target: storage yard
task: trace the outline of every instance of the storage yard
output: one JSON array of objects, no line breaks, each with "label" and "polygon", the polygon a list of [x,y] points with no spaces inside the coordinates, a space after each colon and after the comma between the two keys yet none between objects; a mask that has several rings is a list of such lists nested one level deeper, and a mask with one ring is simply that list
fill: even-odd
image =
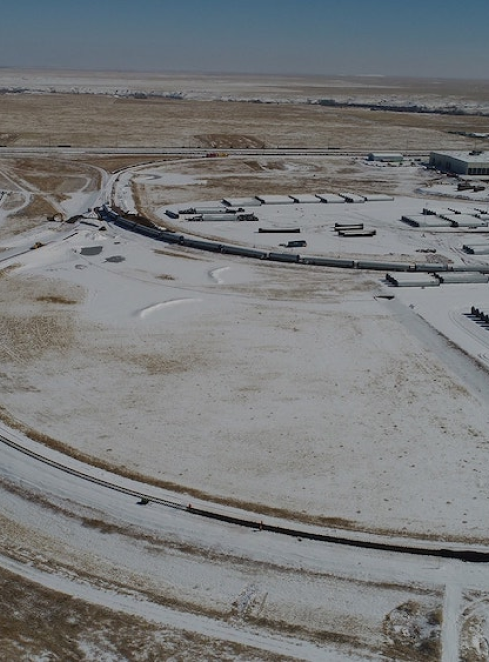
[{"label": "storage yard", "polygon": [[[316,134],[318,107],[300,108],[304,148],[302,154],[229,154],[216,145],[216,156],[119,152],[115,142],[130,141],[122,132],[105,151],[88,145],[44,151],[42,137],[25,136],[0,151],[0,236],[2,519],[0,580],[6,605],[17,605],[1,644],[16,661],[15,641],[25,637],[34,608],[60,622],[51,635],[25,640],[33,660],[59,649],[62,660],[73,632],[78,645],[102,660],[109,649],[130,660],[136,641],[146,659],[168,659],[182,649],[193,659],[290,660],[481,660],[489,620],[487,439],[489,368],[488,296],[489,248],[489,185],[479,176],[472,189],[459,190],[457,180],[428,167],[429,155],[403,149],[403,162],[369,159],[369,154],[396,156],[400,147],[394,130],[387,140],[377,119],[365,119],[360,149],[339,155],[306,153]],[[421,117],[411,139],[469,150],[473,138],[447,133]],[[249,137],[268,135],[267,111],[257,103],[242,108],[240,133]],[[193,122],[199,110],[186,100],[178,113]],[[199,135],[216,135],[211,109]],[[118,112],[133,114],[134,100],[117,100]],[[0,103],[31,106],[33,100],[0,98]],[[179,127],[173,140],[185,143],[185,129]],[[469,131],[472,118],[455,119]],[[334,134],[339,118],[331,116],[330,132]],[[109,139],[102,128],[93,143]],[[49,102],[40,94],[39,113]],[[106,101],[93,96],[93,108]]]}]

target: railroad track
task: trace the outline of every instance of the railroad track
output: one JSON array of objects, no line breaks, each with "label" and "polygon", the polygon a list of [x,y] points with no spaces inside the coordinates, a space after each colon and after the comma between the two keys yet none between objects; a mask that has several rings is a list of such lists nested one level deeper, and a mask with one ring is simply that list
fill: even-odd
[{"label": "railroad track", "polygon": [[73,468],[53,459],[49,458],[10,439],[4,435],[0,434],[0,443],[9,447],[41,463],[85,481],[138,499],[145,504],[151,503],[182,511],[190,515],[208,519],[246,528],[274,533],[283,536],[357,548],[392,553],[445,558],[458,560],[472,563],[489,563],[489,551],[476,549],[440,547],[428,547],[409,545],[403,545],[364,539],[356,539],[304,529],[293,528],[256,519],[249,519],[243,516],[233,515],[221,511],[198,507],[148,494],[143,491],[120,485],[105,479],[99,478],[81,470]]}]

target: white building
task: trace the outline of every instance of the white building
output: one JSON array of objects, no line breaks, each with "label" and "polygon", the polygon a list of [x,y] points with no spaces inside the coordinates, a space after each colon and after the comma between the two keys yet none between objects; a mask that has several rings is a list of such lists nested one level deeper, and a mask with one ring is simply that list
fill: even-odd
[{"label": "white building", "polygon": [[475,151],[468,152],[433,152],[430,154],[429,165],[443,171],[464,175],[489,175],[489,152]]}]

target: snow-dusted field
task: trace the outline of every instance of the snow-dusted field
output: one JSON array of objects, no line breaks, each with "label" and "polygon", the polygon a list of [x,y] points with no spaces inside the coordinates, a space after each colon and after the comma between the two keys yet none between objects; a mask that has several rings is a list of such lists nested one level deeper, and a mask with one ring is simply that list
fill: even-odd
[{"label": "snow-dusted field", "polygon": [[58,70],[11,70],[3,67],[0,73],[0,90],[8,93],[24,91],[36,94],[54,93],[71,94],[92,94],[115,95],[119,97],[154,98],[158,97],[181,100],[230,101],[259,101],[263,103],[317,103],[324,100],[350,104],[371,104],[398,107],[421,107],[427,110],[461,111],[466,114],[489,113],[489,89],[486,81],[413,79],[381,76],[253,76],[221,74],[210,75],[127,72],[78,72]]},{"label": "snow-dusted field", "polygon": [[[321,523],[338,523],[347,528],[486,542],[484,466],[486,410],[475,391],[410,331],[409,315],[427,317],[430,324],[478,359],[488,354],[486,332],[463,318],[469,303],[483,306],[487,285],[454,285],[408,293],[385,286],[382,273],[264,263],[167,245],[94,221],[74,226],[69,235],[33,235],[29,242],[42,241],[46,246],[2,262],[6,272],[0,283],[9,307],[5,316],[2,347],[9,388],[3,399],[6,409],[25,424],[81,452],[197,494],[236,504],[247,504],[259,512],[278,511]],[[466,233],[413,229],[399,221],[403,214],[421,212],[422,199],[402,198],[391,201],[346,204],[262,205],[256,222],[176,222],[180,228],[247,245],[294,253],[426,261],[419,249],[438,246],[436,259],[463,264],[460,247],[467,240]],[[299,222],[307,248],[283,249],[279,243],[295,234],[258,233],[258,227],[291,226]],[[335,222],[360,222],[378,231],[373,238],[339,238],[332,228]],[[407,302],[406,313],[400,314],[397,300]],[[394,303],[381,298],[386,293],[395,295]]]},{"label": "snow-dusted field", "polygon": [[[42,192],[43,181],[29,160],[22,178],[7,159],[2,165],[0,211],[0,393],[4,435],[78,469],[149,495],[315,531],[400,544],[485,550],[489,544],[486,513],[489,331],[466,315],[474,305],[489,313],[487,283],[394,288],[385,281],[385,271],[328,268],[254,260],[165,244],[100,221],[90,209],[110,199],[128,212],[141,208],[163,226],[216,241],[297,254],[409,263],[440,262],[458,266],[489,265],[487,255],[468,255],[461,246],[487,240],[487,228],[412,228],[400,217],[454,207],[463,214],[481,213],[489,204],[486,192],[460,197],[455,188],[414,164],[396,168],[376,167],[361,159],[289,158],[227,158],[140,165],[109,173],[101,164],[88,170],[47,199],[54,212],[84,217],[71,224],[43,220],[14,233],[12,223]],[[421,659],[463,659],[484,659],[489,579],[481,565],[340,547],[209,522],[150,503],[142,509],[132,497],[95,486],[2,448],[2,567],[31,585],[81,598],[96,609],[144,619],[165,633],[148,635],[153,654],[184,659],[306,659],[310,660]],[[222,197],[287,195],[303,196],[304,202],[249,207],[259,221],[192,221],[190,213],[171,220],[165,210],[220,205]],[[109,626],[90,624],[76,642],[86,659],[105,659]],[[387,193],[394,199],[351,204],[311,202],[312,195],[330,192]],[[339,237],[334,223],[360,223],[377,233],[371,237]],[[301,233],[259,233],[258,228],[300,227]],[[293,249],[280,245],[299,238],[308,246]],[[140,659],[118,651],[111,659]],[[343,181],[327,184],[343,168]],[[191,648],[185,633],[195,636]]]}]

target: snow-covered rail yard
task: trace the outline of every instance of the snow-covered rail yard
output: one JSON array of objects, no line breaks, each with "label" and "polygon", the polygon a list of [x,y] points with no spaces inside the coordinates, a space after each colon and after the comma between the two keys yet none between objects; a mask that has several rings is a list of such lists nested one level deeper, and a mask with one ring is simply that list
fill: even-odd
[{"label": "snow-covered rail yard", "polygon": [[[0,153],[0,398],[1,582],[5,603],[2,646],[10,660],[64,658],[72,645],[83,659],[131,659],[308,660],[489,660],[488,480],[489,288],[489,189],[458,190],[458,181],[426,168],[413,152],[427,127],[411,132],[413,157],[398,166],[374,163],[359,155],[324,155],[303,153],[234,155],[224,144],[209,148],[212,158],[187,152],[159,155],[75,152],[68,147],[42,154],[42,141],[29,153]],[[470,139],[430,129],[430,140],[453,141],[460,150]],[[153,225],[153,232],[133,231],[137,213]],[[44,615],[28,628],[33,613]]]}]

